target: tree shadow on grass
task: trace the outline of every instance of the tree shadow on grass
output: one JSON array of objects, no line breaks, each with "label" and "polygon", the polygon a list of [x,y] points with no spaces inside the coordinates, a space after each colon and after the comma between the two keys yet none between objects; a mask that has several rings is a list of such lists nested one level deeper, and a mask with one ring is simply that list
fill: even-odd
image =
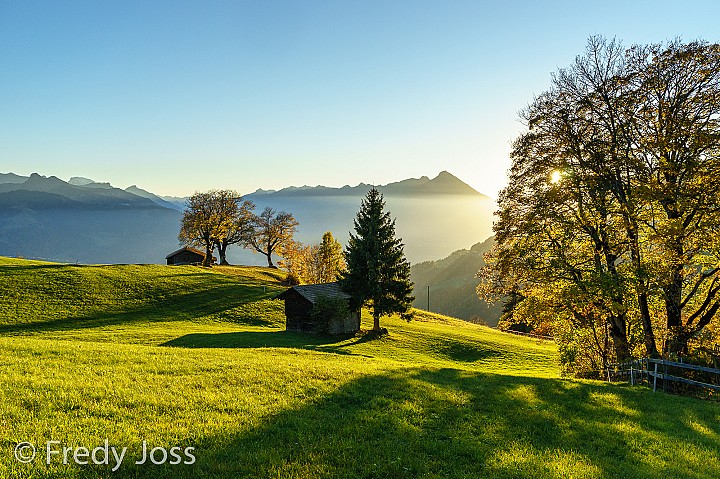
[{"label": "tree shadow on grass", "polygon": [[[374,341],[382,341],[388,339],[392,339],[392,335],[378,335],[373,331],[361,331],[355,334],[337,335],[324,335],[309,333],[302,333],[284,330],[280,331],[245,331],[221,333],[193,333],[184,335],[161,344],[161,346],[186,348],[221,348],[236,349],[257,348],[286,348],[305,349],[336,354],[369,357],[370,356],[349,351],[349,347]],[[498,357],[501,353],[492,349],[488,349],[486,345],[478,343],[464,343],[438,339],[433,342],[428,353],[444,360],[469,363]]]},{"label": "tree shadow on grass", "polygon": [[[396,478],[427,477],[621,477],[654,478],[677,477],[700,478],[718,477],[720,465],[707,466],[706,461],[714,459],[711,454],[691,464],[677,457],[672,446],[665,448],[666,458],[652,458],[652,452],[635,444],[639,440],[650,446],[663,437],[687,447],[697,441],[717,452],[717,444],[693,431],[677,419],[675,410],[670,407],[647,414],[641,412],[654,400],[661,405],[667,398],[651,397],[648,391],[582,384],[554,380],[471,373],[446,369],[437,371],[424,370],[364,377],[341,388],[332,394],[294,410],[282,412],[255,431],[239,435],[230,445],[201,463],[202,471],[213,475],[213,462],[230,459],[232,477],[291,477],[304,474],[314,477],[391,477]],[[595,396],[614,393],[617,402],[605,404]],[[629,421],[637,427],[630,431],[619,428],[617,424]],[[707,421],[706,425],[720,433],[720,426]]]},{"label": "tree shadow on grass", "polygon": [[481,344],[454,342],[456,341],[448,341],[443,343],[438,352],[443,356],[451,360],[459,362],[475,362],[481,360],[493,358],[498,356],[500,352],[490,349],[488,349],[486,345]]},{"label": "tree shadow on grass", "polygon": [[[159,346],[186,348],[216,348],[239,349],[264,348],[279,348],[302,349],[326,353],[351,356],[373,357],[369,355],[349,351],[346,347],[369,341],[376,338],[366,339],[366,334],[327,335],[304,333],[282,330],[276,331],[245,331],[225,333],[195,333],[187,334],[164,343]],[[356,339],[350,343],[346,342],[353,338]]]},{"label": "tree shadow on grass", "polygon": [[[349,339],[353,335],[334,336],[300,333],[282,330],[282,331],[249,331],[221,333],[197,333],[187,334],[164,343],[160,346],[188,348],[236,348],[240,349],[247,348],[287,348],[310,349],[320,349],[319,347],[340,342]],[[322,350],[344,354],[351,354],[335,348],[322,348]]]},{"label": "tree shadow on grass", "polygon": [[[434,370],[413,369],[361,377],[324,396],[310,397],[295,408],[271,415],[256,429],[195,438],[197,463],[191,466],[143,468],[130,465],[117,472],[117,477],[226,478],[230,477],[405,478],[425,477],[462,478],[622,477],[629,478],[713,478],[719,475],[717,435],[720,431],[711,406],[693,409],[696,419],[713,434],[704,435],[688,425],[679,411],[699,405],[695,400],[653,394],[646,389],[548,379],[496,375],[450,369]],[[696,457],[686,452],[705,451]]]},{"label": "tree shadow on grass", "polygon": [[89,268],[97,265],[74,264],[54,263],[50,264],[8,264],[0,265],[0,274],[4,275],[7,274],[11,274],[15,272],[20,272],[40,270],[50,270],[72,268]]}]

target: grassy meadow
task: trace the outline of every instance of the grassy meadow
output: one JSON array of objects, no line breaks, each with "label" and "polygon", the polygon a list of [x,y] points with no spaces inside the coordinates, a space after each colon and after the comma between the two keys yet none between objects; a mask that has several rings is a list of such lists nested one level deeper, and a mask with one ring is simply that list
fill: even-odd
[{"label": "grassy meadow", "polygon": [[[225,478],[248,477],[295,478],[524,478],[720,478],[720,406],[714,402],[653,393],[645,388],[560,378],[554,344],[510,335],[449,318],[418,311],[416,320],[383,319],[391,334],[375,340],[361,333],[351,337],[328,337],[285,332],[283,304],[271,298],[282,290],[279,271],[252,267],[199,268],[150,265],[79,266],[0,258],[0,478]],[[128,448],[123,464],[114,473],[109,465],[63,465],[58,457],[45,465],[44,446],[52,439],[67,447],[100,447],[107,438],[111,446]],[[149,448],[194,447],[194,464],[135,464],[141,457],[144,440]],[[14,447],[25,440],[35,445],[39,455],[28,465],[15,460]],[[369,329],[372,319],[363,314],[363,327]]]}]

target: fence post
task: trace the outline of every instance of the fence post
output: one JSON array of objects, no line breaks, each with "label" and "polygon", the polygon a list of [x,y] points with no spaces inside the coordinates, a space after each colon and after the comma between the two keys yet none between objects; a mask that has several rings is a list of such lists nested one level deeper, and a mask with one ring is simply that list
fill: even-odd
[{"label": "fence post", "polygon": [[643,382],[644,378],[645,370],[646,370],[645,363],[645,358],[641,358],[640,362],[639,360],[640,368],[640,382]]},{"label": "fence post", "polygon": [[634,372],[634,365],[631,361],[630,366],[630,382],[631,386],[633,386],[635,385]]},{"label": "fence post", "polygon": [[656,386],[657,380],[658,368],[657,361],[654,366],[653,386],[653,392],[656,392]]}]

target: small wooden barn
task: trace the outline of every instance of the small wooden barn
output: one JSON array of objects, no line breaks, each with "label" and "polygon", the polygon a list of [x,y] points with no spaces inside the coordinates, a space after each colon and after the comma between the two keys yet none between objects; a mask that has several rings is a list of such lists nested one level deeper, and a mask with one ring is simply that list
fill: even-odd
[{"label": "small wooden barn", "polygon": [[205,258],[205,253],[196,249],[186,246],[173,252],[166,256],[167,265],[190,265],[201,264]]},{"label": "small wooden barn", "polygon": [[331,334],[343,334],[357,332],[360,328],[360,310],[353,311],[349,306],[351,296],[340,289],[339,282],[293,286],[274,298],[284,300],[285,304],[286,324],[286,330],[302,332],[313,332],[318,331],[318,321],[312,317],[311,313],[318,299],[324,296],[332,299],[339,298],[347,302],[349,311],[347,317],[333,321],[327,325],[327,332]]}]

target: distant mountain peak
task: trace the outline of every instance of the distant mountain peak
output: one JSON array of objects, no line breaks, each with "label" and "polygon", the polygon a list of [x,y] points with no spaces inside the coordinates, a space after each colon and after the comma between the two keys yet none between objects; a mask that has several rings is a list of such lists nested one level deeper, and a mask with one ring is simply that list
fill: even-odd
[{"label": "distant mountain peak", "polygon": [[[0,183],[0,193],[13,193],[5,196],[7,201],[21,198],[37,206],[42,204],[44,209],[51,203],[48,199],[56,197],[65,199],[56,201],[57,204],[65,204],[69,201],[86,209],[121,209],[136,208],[145,209],[162,207],[151,200],[113,187],[108,183],[97,183],[92,181],[81,186],[67,182],[54,176],[46,177],[37,173],[33,173],[23,183]],[[83,179],[79,178],[79,183],[83,183]],[[35,193],[34,198],[28,192]],[[79,177],[75,177],[76,184]]]},{"label": "distant mountain peak", "polygon": [[430,179],[426,176],[416,179],[409,179],[379,187],[377,188],[387,194],[410,195],[461,195],[484,196],[467,184],[447,171],[443,170],[434,178]]},{"label": "distant mountain peak", "polygon": [[77,177],[71,177],[68,181],[69,184],[76,186],[85,186],[90,184],[95,183],[95,181],[91,179],[83,177],[79,177],[75,176]]},{"label": "distant mountain peak", "polygon": [[148,191],[138,187],[137,185],[132,185],[123,190],[140,197],[148,199],[160,206],[167,208],[174,209],[180,211],[185,208],[178,203],[176,198],[171,198],[171,201],[168,200]]},{"label": "distant mountain peak", "polygon": [[252,195],[302,196],[330,196],[334,195],[341,196],[360,196],[365,194],[370,187],[374,187],[387,196],[461,195],[484,196],[455,176],[446,171],[442,171],[435,178],[431,179],[426,175],[419,178],[411,178],[383,185],[370,185],[362,182],[354,187],[346,185],[341,188],[328,187],[320,185],[312,187],[306,185],[302,186],[289,186],[278,191],[258,189]]},{"label": "distant mountain peak", "polygon": [[271,189],[267,189],[258,188],[255,192],[251,193],[254,194],[260,195],[265,194],[271,194],[277,192],[277,190]]},{"label": "distant mountain peak", "polygon": [[445,170],[439,172],[437,176],[431,180],[429,181],[451,181],[460,183],[465,184],[464,182],[454,175],[449,172]]},{"label": "distant mountain peak", "polygon": [[68,184],[55,176],[51,176],[47,177],[34,172],[30,176],[23,184],[26,187],[35,187],[42,186],[43,188],[48,187],[56,187]]},{"label": "distant mountain peak", "polygon": [[114,187],[108,182],[97,182],[91,179],[82,177],[73,177],[68,180],[68,184],[75,186],[97,188],[111,189]]},{"label": "distant mountain peak", "polygon": [[14,173],[11,172],[7,173],[0,173],[0,183],[7,183],[16,184],[23,183],[29,178],[27,177],[18,175]]}]

